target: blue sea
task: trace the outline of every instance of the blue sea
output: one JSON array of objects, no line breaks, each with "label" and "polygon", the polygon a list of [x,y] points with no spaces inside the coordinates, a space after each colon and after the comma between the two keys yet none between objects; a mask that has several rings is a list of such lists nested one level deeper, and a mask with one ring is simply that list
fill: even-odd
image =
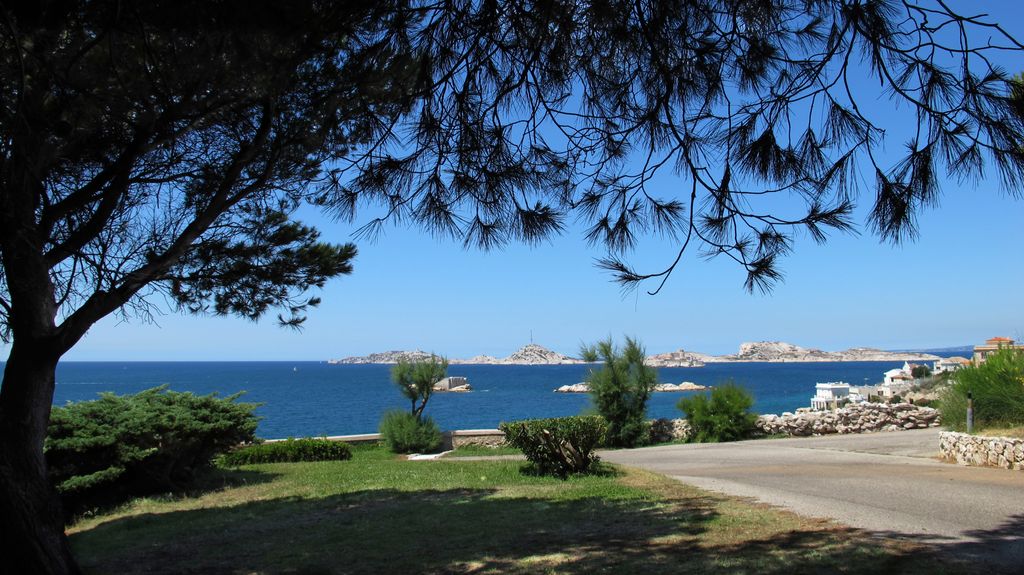
[{"label": "blue sea", "polygon": [[[409,407],[389,378],[390,365],[334,365],[318,362],[63,362],[58,367],[54,404],[94,399],[103,391],[126,395],[163,384],[174,390],[225,395],[246,392],[242,400],[263,404],[256,410],[261,419],[257,434],[265,438],[372,433],[386,409]],[[434,394],[426,410],[443,429],[495,428],[502,421],[580,414],[591,407],[587,394],[553,393],[558,386],[582,382],[591,366],[514,366],[450,365],[448,375],[467,377],[474,392]],[[714,363],[700,368],[659,368],[657,377],[666,384],[687,381],[713,386],[731,380],[747,388],[755,396],[755,412],[776,414],[809,405],[816,382],[841,380],[854,385],[881,382],[883,371],[902,366],[902,362],[833,362],[825,363]],[[681,417],[675,405],[682,393],[654,393],[648,407],[648,417]]]}]

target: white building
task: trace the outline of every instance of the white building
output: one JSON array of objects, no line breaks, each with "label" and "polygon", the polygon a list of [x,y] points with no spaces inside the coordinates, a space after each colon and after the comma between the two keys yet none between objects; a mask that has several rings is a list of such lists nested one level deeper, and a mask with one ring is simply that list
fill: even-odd
[{"label": "white building", "polygon": [[850,402],[850,384],[841,382],[828,382],[824,383],[817,383],[815,388],[816,392],[815,396],[811,398],[811,406],[812,410],[824,410],[835,409],[844,405]]},{"label": "white building", "polygon": [[903,385],[911,383],[913,381],[913,377],[905,364],[905,368],[897,368],[889,370],[884,373],[883,385]]},{"label": "white building", "polygon": [[933,365],[932,373],[936,375],[941,373],[954,372],[967,366],[971,365],[971,361],[966,358],[954,356],[955,357],[945,358],[935,361]]}]

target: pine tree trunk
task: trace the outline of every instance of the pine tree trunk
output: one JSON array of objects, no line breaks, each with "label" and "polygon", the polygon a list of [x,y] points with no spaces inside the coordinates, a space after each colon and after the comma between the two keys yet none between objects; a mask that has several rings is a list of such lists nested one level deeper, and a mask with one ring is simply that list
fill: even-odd
[{"label": "pine tree trunk", "polygon": [[0,396],[0,537],[4,550],[0,555],[0,573],[75,574],[81,572],[72,556],[64,528],[60,501],[47,477],[43,448],[54,389],[57,354],[47,353],[46,345],[38,341],[26,343],[15,341],[5,368]]}]

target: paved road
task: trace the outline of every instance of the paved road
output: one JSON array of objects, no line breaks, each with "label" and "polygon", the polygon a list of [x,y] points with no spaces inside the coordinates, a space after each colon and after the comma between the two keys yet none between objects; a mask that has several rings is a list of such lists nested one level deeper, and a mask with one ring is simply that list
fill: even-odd
[{"label": "paved road", "polygon": [[831,518],[850,526],[934,544],[948,552],[992,564],[999,571],[1024,573],[1024,472],[995,469],[962,467],[937,461],[938,429],[883,433],[752,441],[718,444],[687,444],[602,453],[605,460],[658,472],[701,488],[750,498],[787,508],[805,516]]}]

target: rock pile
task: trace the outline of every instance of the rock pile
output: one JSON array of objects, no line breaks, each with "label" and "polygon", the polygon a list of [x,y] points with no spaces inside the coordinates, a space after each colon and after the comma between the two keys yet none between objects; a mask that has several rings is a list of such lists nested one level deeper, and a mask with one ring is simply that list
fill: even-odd
[{"label": "rock pile", "polygon": [[833,411],[810,411],[794,414],[786,412],[781,415],[763,415],[758,417],[756,427],[766,434],[784,434],[792,436],[857,433],[936,427],[940,425],[938,410],[926,407],[920,407],[907,403],[891,404],[864,403],[852,405]]},{"label": "rock pile", "polygon": [[651,421],[650,437],[651,443],[662,443],[672,441],[683,441],[689,438],[692,431],[688,421],[684,419],[668,419],[662,418]]},{"label": "rock pile", "polygon": [[940,437],[940,453],[943,458],[964,465],[1000,467],[1006,469],[1024,470],[1024,439],[978,436],[955,432],[941,432]]}]

